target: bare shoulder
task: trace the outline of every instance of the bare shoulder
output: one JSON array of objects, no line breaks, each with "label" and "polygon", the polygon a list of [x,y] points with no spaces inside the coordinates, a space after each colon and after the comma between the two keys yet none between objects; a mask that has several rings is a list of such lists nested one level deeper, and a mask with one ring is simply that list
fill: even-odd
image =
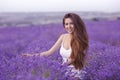
[{"label": "bare shoulder", "polygon": [[60,37],[62,39],[68,35],[66,34],[61,34]]},{"label": "bare shoulder", "polygon": [[63,34],[62,33],[63,37],[66,37],[70,35],[67,33]]}]

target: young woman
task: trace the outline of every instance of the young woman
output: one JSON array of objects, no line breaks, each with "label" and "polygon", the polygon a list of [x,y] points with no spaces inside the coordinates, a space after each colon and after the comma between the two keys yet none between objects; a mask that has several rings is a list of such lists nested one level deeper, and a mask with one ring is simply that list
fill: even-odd
[{"label": "young woman", "polygon": [[68,64],[68,72],[65,73],[68,74],[69,72],[73,73],[69,76],[79,77],[77,78],[81,79],[81,76],[80,76],[82,68],[84,67],[85,59],[87,53],[88,47],[88,36],[84,22],[82,20],[79,15],[78,15],[74,13],[69,13],[65,15],[63,19],[63,25],[67,32],[66,34],[62,34],[54,45],[47,51],[37,54],[22,54],[25,56],[38,56],[38,55],[42,56],[46,56],[51,55],[57,50],[60,48],[60,55],[61,55],[63,60],[63,64],[66,63]]}]

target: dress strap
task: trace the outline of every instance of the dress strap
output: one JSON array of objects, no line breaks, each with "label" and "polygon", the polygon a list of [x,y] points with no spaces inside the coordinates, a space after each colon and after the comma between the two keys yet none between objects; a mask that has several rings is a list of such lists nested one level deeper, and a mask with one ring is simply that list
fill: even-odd
[{"label": "dress strap", "polygon": [[65,35],[63,36],[62,45],[63,45],[65,39]]}]

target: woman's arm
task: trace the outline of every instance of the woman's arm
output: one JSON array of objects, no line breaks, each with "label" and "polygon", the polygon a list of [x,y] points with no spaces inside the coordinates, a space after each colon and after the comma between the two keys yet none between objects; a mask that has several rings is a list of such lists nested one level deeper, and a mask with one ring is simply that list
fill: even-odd
[{"label": "woman's arm", "polygon": [[47,51],[40,53],[38,54],[41,56],[47,56],[51,55],[57,50],[60,48],[63,38],[64,34],[62,34],[58,39],[54,45]]},{"label": "woman's arm", "polygon": [[64,34],[62,34],[58,39],[54,45],[47,51],[41,53],[35,54],[22,54],[22,56],[45,56],[52,55],[55,51],[59,49],[61,45],[61,43],[63,39]]}]

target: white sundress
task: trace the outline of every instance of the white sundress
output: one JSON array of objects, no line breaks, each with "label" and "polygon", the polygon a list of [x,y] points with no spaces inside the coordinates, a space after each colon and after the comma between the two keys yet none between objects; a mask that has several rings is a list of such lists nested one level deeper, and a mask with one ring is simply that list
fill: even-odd
[{"label": "white sundress", "polygon": [[[82,70],[80,70],[74,69],[76,68],[72,65],[69,65],[67,69],[66,76],[68,73],[68,76],[80,78],[78,79],[83,80],[83,78],[86,72]],[[60,55],[61,55],[63,60],[63,64],[66,63],[67,63],[67,61],[69,58],[72,52],[72,49],[71,48],[67,50],[63,47],[63,42],[62,42],[60,50]]]}]

